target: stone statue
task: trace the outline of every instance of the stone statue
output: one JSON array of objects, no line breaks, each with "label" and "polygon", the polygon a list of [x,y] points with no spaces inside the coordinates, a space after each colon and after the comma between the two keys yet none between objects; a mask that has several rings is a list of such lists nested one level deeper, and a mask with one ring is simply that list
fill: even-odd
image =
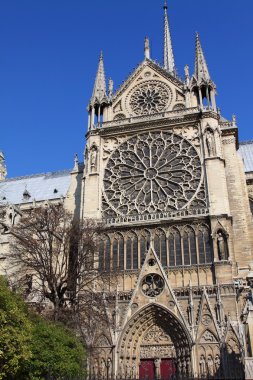
[{"label": "stone statue", "polygon": [[97,360],[95,360],[93,368],[93,374],[95,379],[98,379],[98,365]]},{"label": "stone statue", "polygon": [[206,145],[208,153],[208,156],[211,157],[215,156],[216,152],[215,151],[215,143],[214,136],[211,130],[208,129],[206,133]]},{"label": "stone statue", "polygon": [[205,360],[204,355],[201,355],[199,363],[200,369],[200,375],[201,377],[205,377],[206,373],[206,364]]},{"label": "stone statue", "polygon": [[106,376],[106,367],[104,359],[101,359],[100,366],[100,374],[102,379],[104,379]]},{"label": "stone statue", "polygon": [[114,83],[112,79],[110,77],[109,82],[108,88],[109,92],[108,90],[109,94],[109,98],[111,98],[113,93],[113,89]]},{"label": "stone statue", "polygon": [[129,379],[131,378],[131,371],[132,369],[130,364],[129,361],[127,361],[126,366],[126,372],[125,370],[126,374],[126,378]]},{"label": "stone statue", "polygon": [[189,76],[189,67],[187,64],[184,68],[184,72],[186,80],[188,77],[189,79],[190,74]]},{"label": "stone statue", "polygon": [[214,374],[214,363],[211,355],[208,355],[207,361],[208,373],[211,376],[215,375]]},{"label": "stone statue", "polygon": [[125,374],[124,368],[124,364],[123,359],[120,359],[119,368],[119,377],[124,378]]},{"label": "stone statue", "polygon": [[97,170],[97,148],[94,146],[91,148],[90,159],[91,172],[93,172]]},{"label": "stone statue", "polygon": [[137,374],[136,373],[136,364],[135,359],[132,364],[132,378],[135,379]]},{"label": "stone statue", "polygon": [[215,356],[214,362],[215,372],[216,373],[218,373],[220,369],[220,358],[218,354]]},{"label": "stone statue", "polygon": [[155,366],[155,375],[156,379],[160,379],[161,378],[161,374],[160,369],[161,359],[157,358],[157,360],[156,358],[154,362]]},{"label": "stone statue", "polygon": [[222,260],[226,260],[226,242],[223,235],[221,231],[219,231],[217,235],[217,241],[218,249],[219,259]]},{"label": "stone statue", "polygon": [[112,362],[110,358],[108,358],[107,361],[108,378],[111,379],[112,377]]}]

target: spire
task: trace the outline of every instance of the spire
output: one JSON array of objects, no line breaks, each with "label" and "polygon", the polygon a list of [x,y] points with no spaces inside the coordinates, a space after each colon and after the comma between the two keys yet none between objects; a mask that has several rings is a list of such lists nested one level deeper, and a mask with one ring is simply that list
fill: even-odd
[{"label": "spire", "polygon": [[7,171],[5,163],[5,159],[4,155],[2,151],[0,151],[0,181],[6,180],[5,179],[7,175]]},{"label": "spire", "polygon": [[96,102],[100,104],[103,100],[103,99],[107,99],[106,90],[106,84],[104,68],[103,55],[102,51],[101,50],[99,61],[98,69],[96,77],[92,95],[91,102],[95,103]]},{"label": "spire", "polygon": [[202,48],[200,42],[198,33],[196,33],[196,47],[195,66],[195,70],[194,75],[198,82],[202,80],[206,82],[210,80],[211,80],[206,62]]},{"label": "spire", "polygon": [[173,51],[171,38],[169,24],[167,11],[168,7],[167,5],[167,1],[165,0],[164,7],[164,56],[164,69],[168,71],[170,73],[174,75],[175,73],[175,65]]}]

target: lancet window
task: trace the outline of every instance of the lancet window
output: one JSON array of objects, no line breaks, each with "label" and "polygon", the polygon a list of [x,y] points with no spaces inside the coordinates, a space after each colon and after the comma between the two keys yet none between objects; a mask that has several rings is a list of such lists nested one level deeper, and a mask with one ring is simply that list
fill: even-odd
[{"label": "lancet window", "polygon": [[138,267],[138,241],[137,237],[135,233],[130,233],[132,234],[128,235],[126,242],[126,269],[137,269]]},{"label": "lancet window", "polygon": [[210,235],[210,231],[207,225],[202,224],[191,226],[188,225],[171,227],[166,229],[149,229],[118,233],[114,234],[103,235],[99,244],[99,269],[104,270],[133,270],[141,268],[150,245],[153,244],[154,249],[163,267],[188,266],[206,264],[211,263],[213,255]]},{"label": "lancet window", "polygon": [[124,240],[122,235],[120,233],[113,238],[112,263],[113,270],[120,270],[124,269]]},{"label": "lancet window", "polygon": [[199,262],[200,264],[207,263],[212,261],[212,257],[211,248],[210,237],[209,230],[207,226],[201,226],[198,231],[198,244],[199,258]]},{"label": "lancet window", "polygon": [[145,230],[141,233],[140,242],[140,263],[142,264],[144,262],[145,256],[150,246],[150,232],[146,230]]},{"label": "lancet window", "polygon": [[154,240],[154,245],[155,251],[159,258],[163,266],[167,266],[167,241],[166,237],[165,232],[161,230],[157,230],[155,233]]},{"label": "lancet window", "polygon": [[108,270],[110,269],[111,253],[110,255],[111,248],[111,244],[110,239],[108,235],[103,235],[99,243],[99,269],[102,270]]}]

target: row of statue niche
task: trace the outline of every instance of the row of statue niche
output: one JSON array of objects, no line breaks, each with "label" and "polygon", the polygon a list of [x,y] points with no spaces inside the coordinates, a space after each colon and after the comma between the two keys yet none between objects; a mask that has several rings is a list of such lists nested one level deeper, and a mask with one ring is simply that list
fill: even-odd
[{"label": "row of statue niche", "polygon": [[136,361],[134,360],[133,359],[132,364],[128,359],[124,364],[124,360],[122,359],[120,359],[119,368],[119,377],[129,379],[135,379],[137,375],[137,371]]},{"label": "row of statue niche", "polygon": [[88,150],[86,147],[85,154],[85,170],[87,174],[88,172],[88,164],[90,167],[90,172],[93,173],[97,171],[98,152],[98,149],[96,145],[92,145],[92,146],[88,152]]},{"label": "row of statue niche", "polygon": [[229,255],[228,254],[228,243],[226,234],[221,230],[218,230],[217,233],[217,245],[219,260],[228,260]]},{"label": "row of statue niche", "polygon": [[213,360],[213,356],[210,353],[207,357],[206,359],[204,355],[201,355],[200,357],[199,364],[199,368],[200,376],[203,377],[209,376],[212,377],[219,374],[220,370],[220,357],[217,353]]},{"label": "row of statue niche", "polygon": [[103,358],[102,357],[99,361],[99,363],[96,359],[93,365],[93,378],[96,379],[111,379],[112,377],[112,361],[109,357],[107,360]]}]

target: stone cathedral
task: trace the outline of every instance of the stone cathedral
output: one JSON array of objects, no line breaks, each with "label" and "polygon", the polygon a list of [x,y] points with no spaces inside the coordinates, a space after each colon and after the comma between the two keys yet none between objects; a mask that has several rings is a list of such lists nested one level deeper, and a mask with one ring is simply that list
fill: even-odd
[{"label": "stone cathedral", "polygon": [[[3,153],[0,157],[0,200],[8,205],[11,223],[15,223],[15,216],[36,202],[64,200],[65,206],[81,218],[95,218],[104,222],[105,232],[99,238],[98,262],[97,269],[117,274],[117,285],[105,290],[106,295],[113,295],[114,305],[108,312],[112,317],[113,323],[101,325],[89,343],[92,348],[88,366],[90,377],[97,379],[120,378],[161,379],[168,380],[177,377],[222,378],[253,378],[253,304],[252,297],[253,273],[253,141],[239,143],[235,115],[230,122],[224,118],[216,104],[216,86],[210,75],[198,34],[196,36],[195,63],[194,73],[190,74],[189,67],[185,66],[183,80],[177,75],[168,20],[166,3],[164,9],[164,60],[162,66],[151,58],[149,39],[145,38],[144,59],[118,90],[114,92],[112,79],[106,86],[103,58],[101,54],[93,91],[88,107],[88,131],[83,164],[76,158],[73,170],[7,179]],[[7,236],[1,235],[1,264],[6,259],[8,248]]]}]

